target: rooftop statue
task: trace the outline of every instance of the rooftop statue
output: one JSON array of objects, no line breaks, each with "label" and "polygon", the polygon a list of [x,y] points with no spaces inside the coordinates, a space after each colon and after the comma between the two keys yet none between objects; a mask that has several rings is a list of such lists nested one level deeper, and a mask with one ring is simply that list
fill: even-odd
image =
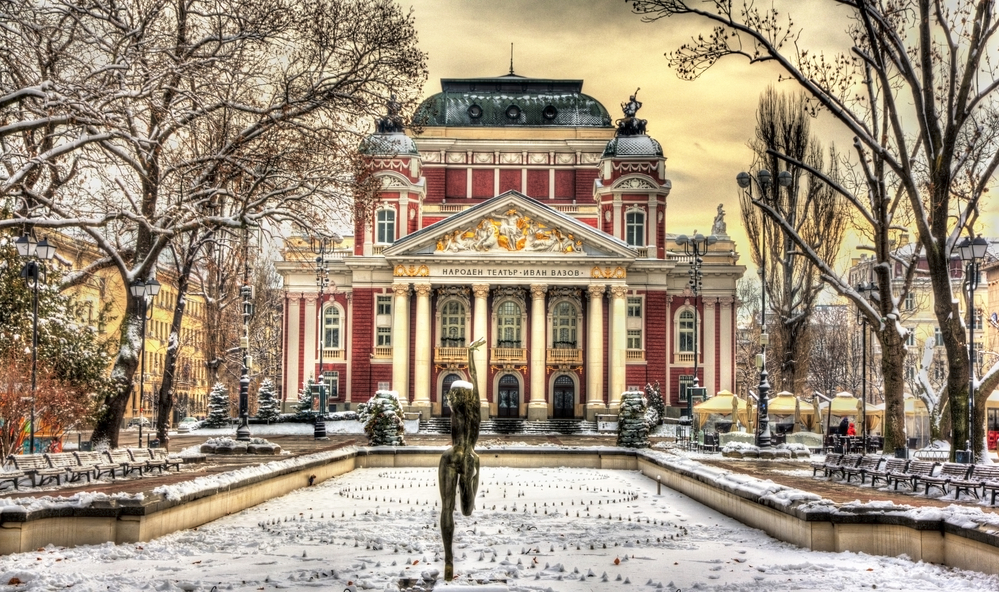
[{"label": "rooftop statue", "polygon": [[636,92],[629,97],[629,102],[621,104],[622,109],[625,117],[617,121],[618,128],[616,133],[620,136],[639,135],[645,135],[647,120],[637,118],[636,115],[638,110],[642,107],[642,103],[637,100],[637,94],[640,88]]},{"label": "rooftop statue", "polygon": [[442,455],[439,465],[439,484],[442,501],[440,524],[445,554],[445,581],[453,580],[453,553],[454,515],[456,500],[456,488],[461,501],[461,511],[464,516],[469,516],[473,510],[479,479],[479,458],[474,449],[478,437],[481,418],[480,400],[473,352],[485,344],[485,338],[481,337],[468,346],[468,364],[471,383],[457,381],[446,394],[451,410],[451,430],[452,446]]},{"label": "rooftop statue", "polygon": [[711,232],[714,235],[727,235],[726,229],[727,225],[724,219],[725,213],[723,208],[723,204],[719,204],[717,208],[717,214],[714,220]]},{"label": "rooftop statue", "polygon": [[377,123],[377,133],[398,133],[402,132],[404,127],[402,118],[400,114],[401,110],[401,105],[396,99],[396,97],[393,93],[387,103],[387,113],[385,117],[379,119]]}]

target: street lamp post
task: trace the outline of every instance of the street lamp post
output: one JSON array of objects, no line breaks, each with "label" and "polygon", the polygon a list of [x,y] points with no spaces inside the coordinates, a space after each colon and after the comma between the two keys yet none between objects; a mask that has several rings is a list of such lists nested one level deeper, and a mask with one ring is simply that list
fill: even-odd
[{"label": "street lamp post", "polygon": [[958,245],[961,258],[966,264],[966,278],[969,336],[969,379],[968,422],[966,446],[967,454],[966,458],[968,463],[974,464],[974,453],[972,445],[975,430],[974,411],[975,383],[974,385],[975,367],[974,317],[975,310],[974,301],[974,293],[979,284],[980,266],[979,261],[985,257],[988,249],[988,241],[979,235],[973,239],[966,237]]},{"label": "street lamp post", "polygon": [[[868,366],[867,368],[868,332],[867,318],[858,306],[857,313],[862,325],[862,397],[861,420],[862,449],[866,455],[867,449],[867,445],[868,425],[866,421],[867,381]],[[876,298],[878,294],[877,288],[873,281],[869,282],[860,282],[856,289],[859,294],[866,299]]]},{"label": "street lamp post", "polygon": [[[768,380],[768,374],[766,368],[766,348],[770,339],[766,331],[767,321],[766,297],[767,289],[766,266],[767,252],[769,248],[766,233],[766,214],[762,213],[762,245],[760,249],[761,271],[761,325],[762,329],[760,339],[761,350],[757,357],[757,365],[760,370],[760,382],[758,386],[758,397],[756,437],[756,445],[761,448],[768,448],[771,444],[768,413],[768,394],[771,387]],[[768,200],[772,177],[771,173],[767,169],[757,171],[756,180],[760,200]],[[743,189],[749,191],[751,200],[757,202],[752,197],[752,187],[754,178],[746,172],[740,172],[737,176],[737,183]],[[787,171],[781,171],[778,175],[778,184],[782,187],[790,187],[793,180],[791,174]]]},{"label": "street lamp post", "polygon": [[138,400],[139,414],[139,430],[138,435],[139,447],[142,448],[142,432],[144,385],[144,370],[147,317],[148,302],[147,297],[155,297],[159,292],[161,285],[153,277],[144,282],[136,278],[129,287],[130,295],[137,300],[139,307],[139,312],[141,316],[140,377]]},{"label": "street lamp post", "polygon": [[253,289],[249,282],[249,264],[245,261],[244,282],[240,289],[242,300],[243,334],[240,343],[242,363],[241,368],[239,400],[240,423],[236,431],[236,441],[251,441],[251,436],[248,421],[249,404],[248,399],[249,384],[250,380],[249,373],[250,362],[249,353],[249,320],[253,313]]},{"label": "street lamp post", "polygon": [[326,256],[331,253],[342,239],[337,233],[330,236],[320,236],[312,238],[312,248],[316,255],[316,281],[318,292],[318,319],[317,323],[319,327],[319,366],[318,370],[319,396],[319,412],[316,417],[314,428],[314,439],[323,440],[327,438],[325,416],[327,408],[325,375],[324,370],[324,352],[326,341],[323,307],[324,292],[330,283]]},{"label": "street lamp post", "polygon": [[33,299],[32,368],[31,389],[31,399],[29,443],[29,452],[34,455],[35,449],[35,420],[37,377],[38,321],[38,292],[40,282],[45,281],[46,271],[44,262],[53,258],[57,249],[44,238],[39,243],[29,234],[24,234],[15,241],[18,254],[26,260],[20,276],[32,287]]},{"label": "street lamp post", "polygon": [[693,422],[693,397],[699,395],[703,398],[703,389],[699,386],[698,369],[699,347],[700,343],[697,320],[698,316],[697,305],[697,298],[702,288],[702,276],[701,267],[703,263],[703,257],[708,251],[710,246],[717,242],[717,237],[713,235],[705,236],[697,232],[694,236],[680,235],[676,238],[676,242],[683,247],[685,255],[692,258],[689,272],[690,278],[688,283],[694,296],[694,332],[693,355],[694,359],[693,382],[692,388],[688,390],[687,401],[687,416]]}]

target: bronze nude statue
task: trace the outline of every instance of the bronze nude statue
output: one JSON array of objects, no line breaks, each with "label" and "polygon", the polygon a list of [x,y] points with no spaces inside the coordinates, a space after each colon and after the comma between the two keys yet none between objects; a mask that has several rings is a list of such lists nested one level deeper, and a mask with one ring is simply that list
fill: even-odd
[{"label": "bronze nude statue", "polygon": [[451,428],[452,446],[442,455],[439,465],[439,484],[442,502],[440,523],[445,554],[445,581],[453,580],[453,554],[452,545],[454,530],[454,515],[457,489],[460,495],[462,515],[468,516],[472,513],[479,480],[479,458],[474,449],[479,433],[481,418],[480,413],[480,398],[477,383],[473,352],[485,343],[485,338],[481,337],[468,346],[468,360],[471,383],[455,382],[447,394],[451,410]]}]

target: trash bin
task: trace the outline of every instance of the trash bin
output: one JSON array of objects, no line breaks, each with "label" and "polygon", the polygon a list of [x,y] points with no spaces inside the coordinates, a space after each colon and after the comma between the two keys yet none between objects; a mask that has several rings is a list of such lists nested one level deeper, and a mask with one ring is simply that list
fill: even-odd
[{"label": "trash bin", "polygon": [[79,444],[79,451],[84,452],[92,452],[92,441],[81,441]]},{"label": "trash bin", "polygon": [[152,439],[148,441],[148,447],[151,448],[158,448],[160,444],[160,443],[159,439]]},{"label": "trash bin", "polygon": [[909,459],[909,448],[895,448],[895,458],[904,459]]},{"label": "trash bin", "polygon": [[955,462],[959,464],[970,464],[972,452],[965,450],[956,450],[955,453]]}]

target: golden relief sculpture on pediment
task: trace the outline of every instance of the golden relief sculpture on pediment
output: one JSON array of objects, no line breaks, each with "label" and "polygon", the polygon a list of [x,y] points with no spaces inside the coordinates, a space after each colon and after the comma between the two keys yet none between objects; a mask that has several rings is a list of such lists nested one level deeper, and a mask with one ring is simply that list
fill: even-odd
[{"label": "golden relief sculpture on pediment", "polygon": [[501,215],[482,219],[472,228],[461,229],[446,233],[437,240],[436,252],[460,253],[465,252],[542,252],[571,254],[576,253],[582,254],[583,243],[571,233],[521,214],[515,209],[510,209]]}]

